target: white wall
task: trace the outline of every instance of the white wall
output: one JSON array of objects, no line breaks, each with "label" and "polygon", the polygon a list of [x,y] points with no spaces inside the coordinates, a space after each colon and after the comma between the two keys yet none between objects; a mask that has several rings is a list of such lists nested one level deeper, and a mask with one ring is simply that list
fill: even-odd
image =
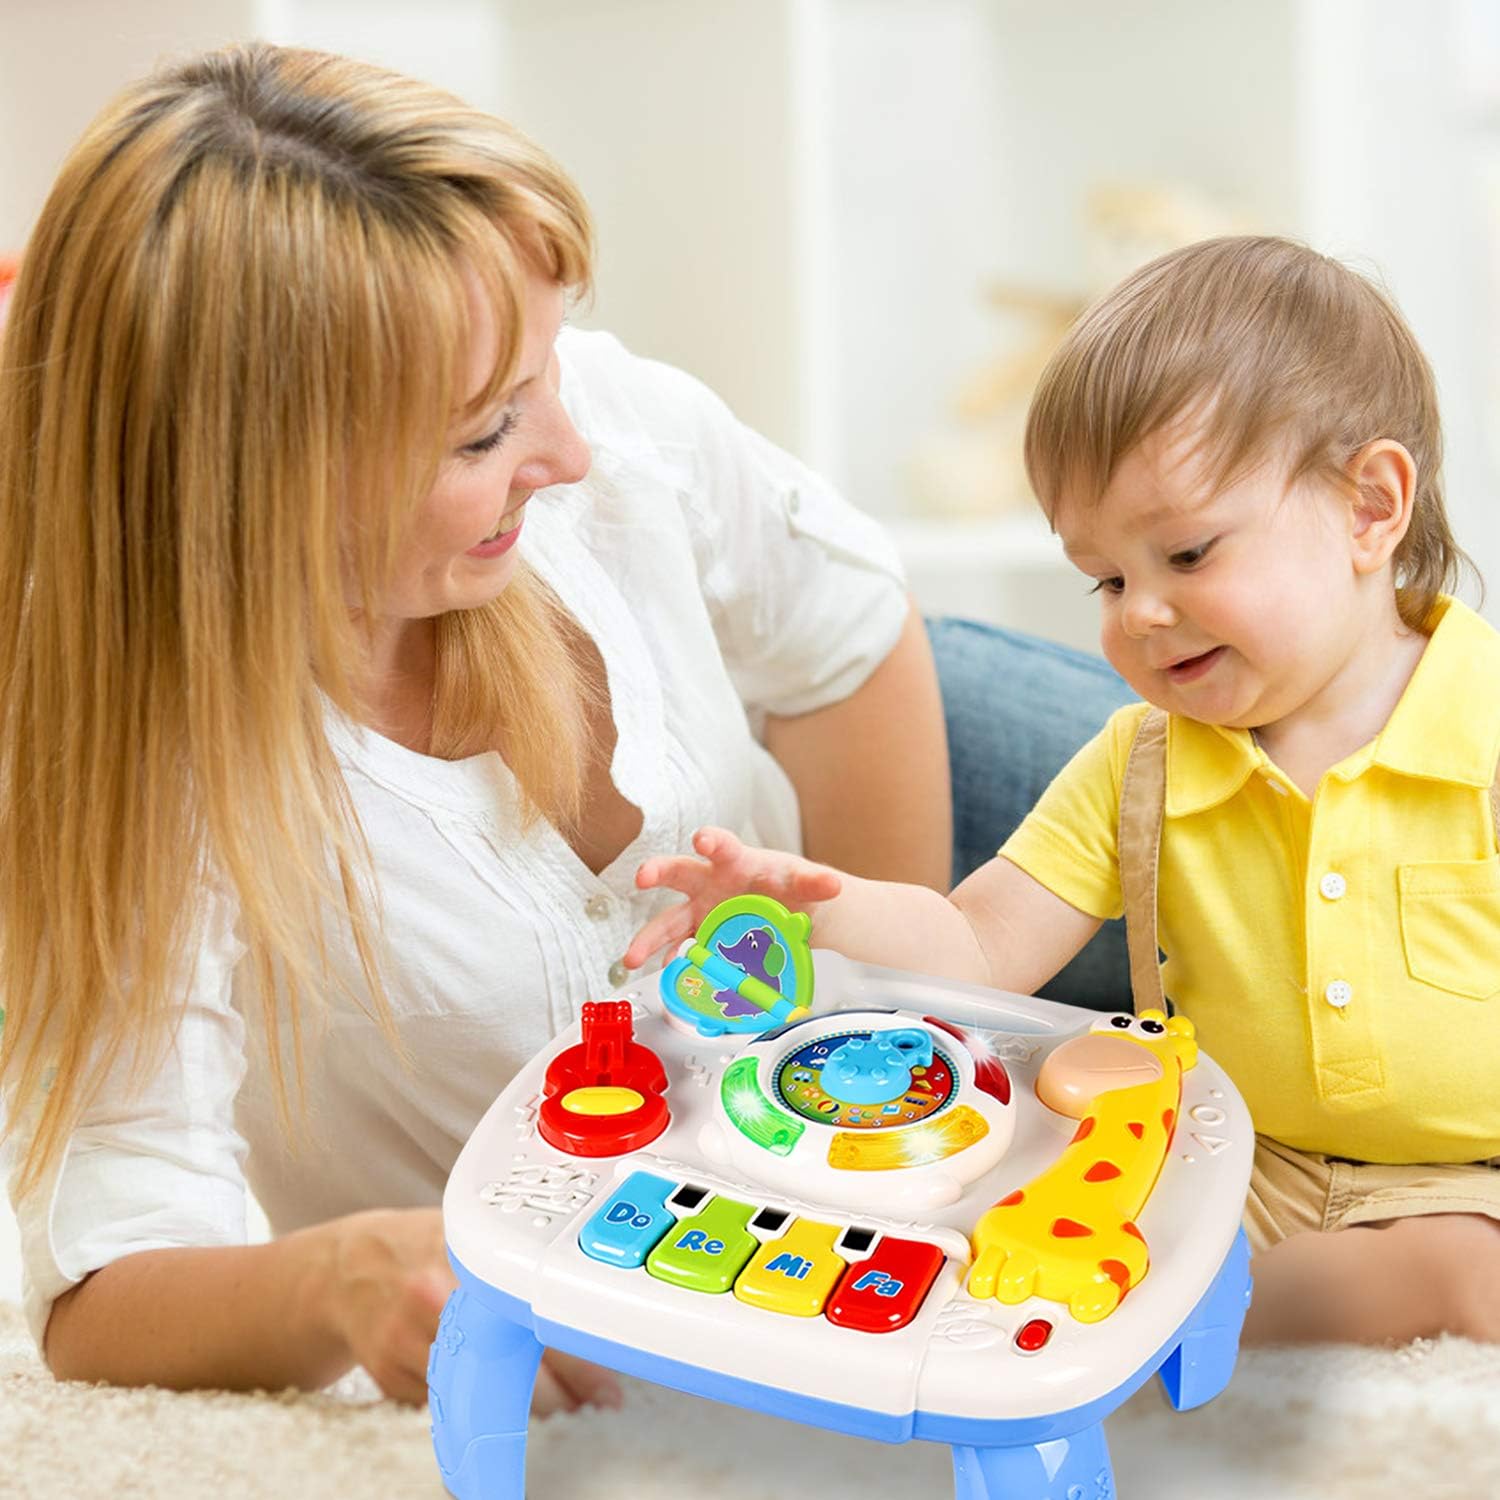
[{"label": "white wall", "polygon": [[130,80],[148,71],[162,56],[220,44],[253,27],[254,7],[250,0],[127,0],[5,0],[0,9],[0,249],[18,250],[68,149],[107,100]]},{"label": "white wall", "polygon": [[[1500,507],[1497,502],[1495,383],[1500,245],[1496,214],[1497,106],[1500,102],[1500,14],[1488,0],[1437,0],[1420,7],[1403,0],[1309,0],[1299,8],[1299,60],[1304,108],[1301,231],[1321,248],[1350,259],[1379,275],[1394,293],[1433,365],[1440,392],[1445,433],[1448,506],[1456,534],[1492,583],[1487,616],[1500,623]],[[1488,98],[1479,92],[1480,78],[1488,78]]]},{"label": "white wall", "polygon": [[796,0],[570,0],[564,4],[505,3],[507,54],[503,87],[506,116],[545,144],[577,179],[596,215],[601,249],[596,307],[582,321],[603,322],[639,351],[686,366],[731,397],[744,418],[783,444],[807,453],[809,381],[802,324],[800,172],[805,160],[799,129],[796,50],[801,44]]}]

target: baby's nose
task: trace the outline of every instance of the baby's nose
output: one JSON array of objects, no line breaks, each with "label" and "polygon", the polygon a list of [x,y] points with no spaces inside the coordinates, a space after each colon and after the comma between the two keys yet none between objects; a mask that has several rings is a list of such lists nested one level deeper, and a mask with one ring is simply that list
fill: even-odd
[{"label": "baby's nose", "polygon": [[1126,633],[1136,638],[1143,638],[1153,630],[1175,624],[1177,616],[1169,601],[1158,592],[1142,589],[1127,591],[1121,613],[1122,625]]}]

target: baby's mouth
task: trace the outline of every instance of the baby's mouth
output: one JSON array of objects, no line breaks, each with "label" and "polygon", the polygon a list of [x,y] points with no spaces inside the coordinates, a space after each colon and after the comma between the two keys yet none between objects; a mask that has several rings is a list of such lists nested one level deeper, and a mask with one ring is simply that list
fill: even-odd
[{"label": "baby's mouth", "polygon": [[1225,647],[1217,646],[1196,655],[1181,659],[1167,666],[1163,670],[1168,677],[1175,682],[1182,682],[1194,680],[1208,670],[1219,658]]}]

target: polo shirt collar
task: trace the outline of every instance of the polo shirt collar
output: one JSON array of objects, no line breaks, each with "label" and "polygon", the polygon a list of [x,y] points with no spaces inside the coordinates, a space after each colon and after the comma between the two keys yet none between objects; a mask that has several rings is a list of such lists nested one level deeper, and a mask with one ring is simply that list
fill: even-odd
[{"label": "polo shirt collar", "polygon": [[[1389,720],[1376,739],[1341,762],[1331,773],[1351,781],[1373,763],[1403,775],[1480,787],[1491,785],[1500,753],[1500,694],[1475,692],[1473,684],[1500,682],[1500,634],[1460,601],[1441,595],[1433,611],[1429,642]],[[1236,793],[1265,760],[1248,730],[1211,725],[1173,715],[1168,720],[1165,811],[1167,817],[1189,816],[1218,805]]]},{"label": "polo shirt collar", "polygon": [[1430,640],[1399,702],[1373,745],[1370,761],[1399,774],[1486,788],[1494,779],[1500,748],[1500,696],[1493,687],[1500,679],[1500,634],[1473,611],[1455,599],[1441,595],[1433,613]]},{"label": "polo shirt collar", "polygon": [[1167,725],[1165,817],[1177,817],[1195,814],[1222,803],[1239,790],[1260,764],[1261,754],[1248,731],[1208,724],[1171,714]]}]

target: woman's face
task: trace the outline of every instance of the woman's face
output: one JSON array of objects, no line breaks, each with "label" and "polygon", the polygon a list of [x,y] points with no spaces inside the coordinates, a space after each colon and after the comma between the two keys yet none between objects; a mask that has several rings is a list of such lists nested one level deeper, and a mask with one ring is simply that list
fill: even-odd
[{"label": "woman's face", "polygon": [[[450,431],[447,451],[431,490],[416,509],[385,598],[385,617],[391,621],[427,619],[449,611],[474,608],[495,598],[513,578],[528,505],[537,491],[583,479],[592,455],[557,398],[560,373],[554,346],[564,315],[565,289],[536,271],[527,280],[522,348],[515,382],[495,406]],[[481,389],[494,365],[499,341],[494,316],[476,277],[465,276],[474,339],[467,360],[465,396]]]}]

